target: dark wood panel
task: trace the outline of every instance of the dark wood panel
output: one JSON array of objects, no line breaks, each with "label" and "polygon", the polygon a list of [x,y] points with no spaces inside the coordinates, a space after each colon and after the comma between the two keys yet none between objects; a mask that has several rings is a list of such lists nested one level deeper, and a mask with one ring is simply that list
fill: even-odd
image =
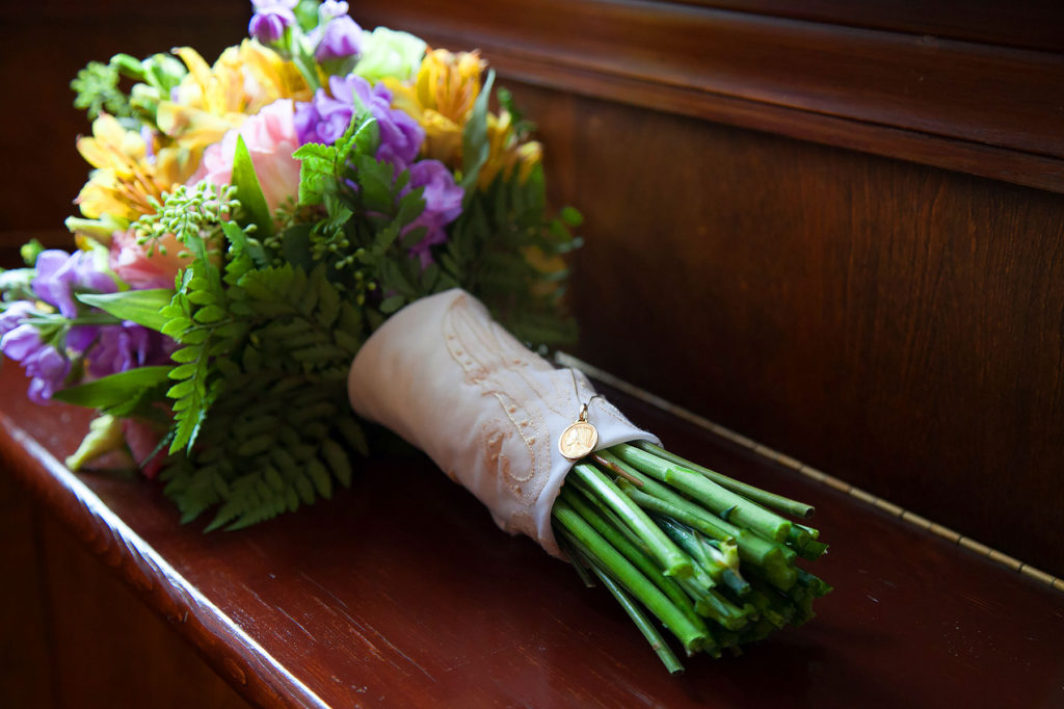
[{"label": "dark wood panel", "polygon": [[18,488],[11,475],[0,467],[0,579],[0,626],[3,630],[4,641],[0,647],[0,707],[36,707],[40,709],[54,709],[57,705],[50,669],[53,665],[54,645],[47,610],[49,598],[40,551],[39,526],[34,517],[35,507],[28,502],[25,491]]},{"label": "dark wood panel", "polygon": [[1064,57],[1057,55],[667,3],[641,2],[541,2],[529,0],[496,3],[480,0],[455,6],[435,0],[415,0],[400,4],[373,4],[359,10],[368,23],[408,28],[448,47],[480,46],[504,75],[559,90],[578,92],[655,109],[673,111],[748,127],[782,132],[797,137],[931,164],[1059,191],[1064,190],[1064,101]]},{"label": "dark wood panel", "polygon": [[170,626],[179,619],[164,620],[146,607],[127,586],[111,573],[55,520],[44,515],[41,524],[49,593],[54,664],[50,665],[58,706],[109,709],[117,707],[152,707],[176,709],[199,706],[221,709],[247,709],[251,706],[226,683],[192,649]]},{"label": "dark wood panel", "polygon": [[61,229],[64,218],[77,212],[73,202],[91,170],[74,148],[76,137],[92,130],[83,113],[73,108],[74,95],[68,84],[89,61],[106,61],[115,53],[124,52],[143,57],[178,46],[191,45],[212,62],[224,46],[237,43],[245,33],[251,9],[244,3],[146,3],[129,0],[111,0],[105,3],[4,3],[0,11],[0,85],[5,86],[5,110],[0,118],[0,151],[4,156],[4,169],[0,175],[0,231]]},{"label": "dark wood panel", "polygon": [[149,706],[174,709],[197,706],[239,709],[250,706],[210,669],[165,621],[144,606],[132,591],[114,576],[46,510],[44,514],[16,484],[9,471],[0,470],[0,577],[4,578],[0,598],[0,626],[4,631],[4,642],[0,652],[0,706],[49,708],[54,707],[113,708]]},{"label": "dark wood panel", "polygon": [[1064,6],[1054,0],[1019,0],[1007,3],[996,0],[937,0],[933,2],[910,2],[906,0],[803,0],[797,3],[790,0],[679,0],[691,4],[829,23],[863,27],[1058,52],[1064,49]]},{"label": "dark wood panel", "polygon": [[[627,619],[600,589],[585,590],[570,569],[524,539],[500,533],[477,501],[419,456],[378,455],[335,500],[239,533],[203,535],[196,526],[183,527],[155,484],[67,474],[38,442],[60,455],[72,450],[87,420],[82,411],[37,407],[14,395],[0,402],[0,455],[52,516],[70,525],[87,546],[134,584],[139,596],[165,615],[189,619],[172,627],[203,648],[219,671],[262,706],[491,706],[848,707],[939,707],[945,690],[958,703],[979,706],[1054,706],[1064,701],[1060,638],[1064,635],[1064,602],[1059,592],[891,518],[881,511],[788,471],[623,396],[611,397],[639,423],[660,433],[674,448],[753,482],[807,500],[818,508],[816,522],[833,549],[816,567],[838,589],[818,606],[820,617],[800,629],[784,632],[732,659],[694,658],[683,677],[668,677]],[[17,370],[0,370],[0,386],[11,392],[23,384]],[[278,694],[255,693],[264,680],[274,684]]]},{"label": "dark wood panel", "polygon": [[577,256],[572,299],[582,330],[579,352],[584,359],[747,435],[1037,565],[1064,571],[1063,508],[1064,427],[1064,198],[1049,193],[672,116],[521,86],[514,93],[541,122],[557,201],[579,204],[585,213],[587,245]]}]

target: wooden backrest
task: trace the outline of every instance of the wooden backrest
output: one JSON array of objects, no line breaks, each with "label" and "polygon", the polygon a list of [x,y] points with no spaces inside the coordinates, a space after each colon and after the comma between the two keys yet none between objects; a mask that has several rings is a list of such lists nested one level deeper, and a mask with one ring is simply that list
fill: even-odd
[{"label": "wooden backrest", "polygon": [[[1064,72],[1064,13],[1046,3],[944,3],[916,11],[896,0],[854,4],[831,0],[803,4],[756,0],[668,2],[481,0],[448,4],[411,0],[401,3],[360,3],[352,9],[362,23],[408,29],[451,49],[479,47],[540,128],[555,202],[575,204],[584,212],[587,245],[575,256],[571,303],[583,326],[576,355],[699,414],[1049,571],[1064,572],[1064,484]],[[7,255],[29,231],[63,244],[60,223],[86,174],[72,141],[88,127],[71,107],[65,85],[83,63],[121,51],[145,55],[179,43],[197,46],[208,57],[241,34],[250,10],[239,3],[190,2],[154,8],[127,0],[99,8],[7,10],[1,79],[20,106],[7,115],[7,164],[0,192],[0,244]]]}]

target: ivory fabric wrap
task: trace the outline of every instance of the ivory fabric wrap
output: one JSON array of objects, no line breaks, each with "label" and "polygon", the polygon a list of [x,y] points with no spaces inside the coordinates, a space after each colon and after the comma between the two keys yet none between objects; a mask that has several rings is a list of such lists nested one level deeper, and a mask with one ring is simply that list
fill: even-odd
[{"label": "ivory fabric wrap", "polygon": [[[596,393],[581,371],[556,368],[522,345],[491,318],[485,306],[468,293],[455,288],[417,301],[395,314],[368,339],[352,363],[347,390],[354,410],[362,417],[383,424],[426,453],[453,480],[461,483],[489,508],[497,524],[511,534],[526,533],[553,555],[561,557],[551,526],[551,508],[573,463],[562,456],[556,444],[563,430],[577,419],[581,406]],[[598,429],[598,449],[633,440],[659,441],[652,435],[636,427],[601,396],[590,402],[588,420]]]}]

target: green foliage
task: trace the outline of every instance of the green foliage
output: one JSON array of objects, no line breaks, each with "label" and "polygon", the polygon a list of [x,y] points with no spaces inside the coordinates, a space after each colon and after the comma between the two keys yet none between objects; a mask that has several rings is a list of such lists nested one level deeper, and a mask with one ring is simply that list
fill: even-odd
[{"label": "green foliage", "polygon": [[36,238],[32,238],[20,248],[20,255],[27,267],[31,268],[35,266],[38,257],[45,249],[44,245]]},{"label": "green foliage", "polygon": [[294,13],[301,30],[308,32],[312,30],[318,25],[319,21],[318,8],[320,4],[318,0],[300,0],[294,9]]},{"label": "green foliage", "polygon": [[534,123],[526,118],[523,113],[515,104],[512,94],[507,88],[499,87],[496,92],[497,99],[501,108],[510,114],[516,137],[518,141],[522,141],[528,136],[535,131],[536,127]]},{"label": "green foliage", "polygon": [[[76,108],[86,110],[90,120],[94,119],[103,111],[121,119],[140,119],[153,124],[158,102],[169,98],[171,89],[179,84],[186,72],[184,65],[174,57],[159,53],[141,61],[127,54],[117,54],[106,64],[99,62],[91,62],[79,72],[70,85],[77,95],[74,104]],[[128,95],[119,85],[123,77],[136,81]]]},{"label": "green foliage", "polygon": [[232,171],[232,183],[235,188],[235,198],[242,205],[244,218],[240,222],[245,225],[254,223],[258,233],[267,236],[273,233],[273,224],[272,217],[253,165],[250,154],[242,137],[238,135]]},{"label": "green foliage", "polygon": [[169,460],[164,473],[167,494],[175,500],[187,521],[216,506],[211,528],[245,526],[332,494],[334,480],[347,486],[351,478],[350,449],[365,453],[365,441],[346,400],[346,372],[364,337],[365,326],[358,312],[329,280],[323,263],[309,271],[290,262],[272,266],[264,246],[245,229],[226,217],[243,209],[229,194],[202,188],[195,192],[179,189],[161,205],[160,214],[137,223],[149,240],[164,230],[171,231],[196,255],[184,271],[168,304],[159,311],[166,322],[160,329],[179,343],[167,375],[174,419]]},{"label": "green foliage", "polygon": [[94,119],[103,111],[118,117],[128,117],[132,115],[128,97],[118,87],[120,76],[117,68],[109,64],[93,61],[79,71],[75,79],[71,81],[70,87],[77,95],[74,102],[75,108],[86,110],[90,120]]},{"label": "green foliage", "polygon": [[[450,227],[450,242],[433,250],[434,262],[426,266],[409,250],[425,236],[424,227],[411,227],[425,209],[423,188],[409,189],[410,174],[375,158],[380,141],[378,124],[366,107],[358,106],[347,130],[333,146],[305,144],[294,155],[302,161],[298,199],[271,215],[245,145],[238,140],[231,187],[181,186],[152,205],[156,211],[134,223],[146,250],[164,249],[162,237],[171,233],[188,249],[187,262],[172,291],[136,291],[85,300],[113,315],[158,329],[179,343],[164,379],[115,382],[114,390],[128,394],[126,406],[89,388],[70,395],[118,414],[152,415],[152,402],[169,398],[173,414],[168,462],[163,474],[167,494],[176,501],[186,522],[213,510],[208,529],[243,527],[331,495],[336,484],[351,484],[353,452],[367,453],[364,435],[346,399],[346,372],[366,336],[405,304],[448,288],[463,287],[482,299],[517,337],[533,344],[557,344],[573,338],[573,323],[558,318],[566,273],[555,258],[579,244],[568,229],[580,222],[576,210],[563,210],[558,219],[547,219],[542,170],[503,172],[486,191],[476,188],[480,171],[489,156],[487,114],[492,78],[490,74],[463,136],[463,171],[456,177],[465,190],[463,215]],[[149,65],[130,58],[118,61],[124,75],[148,82]]]},{"label": "green foliage", "polygon": [[379,131],[377,122],[368,110],[361,108],[354,115],[345,133],[331,146],[313,143],[308,143],[297,150],[292,156],[302,161],[299,190],[299,204],[305,206],[323,204],[327,194],[347,193],[351,190],[344,185],[344,178],[351,167],[351,160],[354,154],[373,155],[379,144]]},{"label": "green foliage", "polygon": [[21,268],[19,269],[0,269],[0,297],[2,301],[0,305],[0,310],[9,302],[20,300],[34,300],[38,297],[32,288],[32,282],[35,276],[35,270],[31,268]]},{"label": "green foliage", "polygon": [[494,71],[489,70],[482,89],[477,98],[470,116],[463,131],[463,174],[460,184],[466,191],[465,205],[468,205],[474,195],[478,177],[481,169],[489,157],[490,151],[487,135],[487,124],[488,104],[494,79]]},{"label": "green foliage", "polygon": [[[228,270],[225,307],[219,306],[219,300],[193,294],[210,292],[210,284],[190,282],[189,297],[202,302],[191,316],[193,329],[200,309],[214,306],[223,312],[215,323],[240,323],[241,331],[213,332],[200,344],[186,345],[174,355],[177,362],[188,360],[191,385],[178,392],[183,397],[196,397],[198,363],[204,350],[214,359],[200,390],[211,398],[197,427],[196,444],[174,454],[163,474],[167,494],[176,500],[186,521],[195,518],[207,509],[218,506],[209,528],[240,528],[332,494],[334,480],[349,486],[352,473],[350,452],[366,453],[365,439],[345,397],[348,366],[362,344],[365,328],[359,313],[326,278],[324,265],[309,273],[287,264],[275,267]],[[187,424],[184,430],[179,422],[178,436],[197,424]],[[199,406],[194,399],[188,409]]]},{"label": "green foliage", "polygon": [[107,376],[77,386],[65,388],[54,393],[52,398],[75,405],[106,410],[124,402],[147,388],[159,385],[167,381],[167,376],[170,366],[152,366],[132,369]]},{"label": "green foliage", "polygon": [[507,179],[499,176],[487,190],[475,192],[452,230],[451,238],[439,259],[440,271],[436,288],[441,290],[459,285],[483,300],[497,320],[519,339],[532,344],[555,346],[574,341],[576,333],[575,322],[560,316],[568,270],[560,266],[555,270],[544,269],[533,262],[551,263],[551,259],[572,250],[581,242],[571,234],[570,227],[579,224],[580,214],[571,208],[563,210],[559,218],[547,219],[544,179],[541,166],[536,166],[523,182],[516,174]]},{"label": "green foliage", "polygon": [[[304,224],[287,229],[281,237],[266,242],[280,257],[276,260],[305,265],[324,264],[330,281],[336,284],[350,301],[361,307],[370,307],[373,291],[386,293],[379,306],[381,314],[389,314],[411,300],[433,291],[439,269],[424,273],[417,258],[410,255],[409,247],[425,235],[423,229],[408,229],[424,209],[423,188],[408,189],[409,172],[397,173],[395,166],[375,158],[380,139],[377,120],[362,106],[355,114],[345,134],[332,146],[306,144],[294,154],[301,161],[300,208],[318,208],[318,219],[308,227]],[[294,244],[299,244],[304,253],[293,252]],[[377,323],[384,318],[375,316]]]},{"label": "green foliage", "polygon": [[161,330],[167,321],[161,310],[172,301],[173,291],[166,289],[152,289],[150,290],[129,290],[115,293],[101,294],[77,294],[77,299],[83,303],[100,309],[121,320],[128,320],[157,331]]},{"label": "green foliage", "polygon": [[155,212],[144,216],[135,222],[139,243],[145,246],[150,256],[157,247],[165,255],[165,247],[158,242],[170,233],[188,247],[192,256],[205,261],[209,252],[214,251],[221,240],[222,224],[228,221],[242,207],[235,197],[237,187],[219,187],[205,181],[193,187],[178,185],[172,194],[164,193],[162,204],[154,198],[148,198]]}]

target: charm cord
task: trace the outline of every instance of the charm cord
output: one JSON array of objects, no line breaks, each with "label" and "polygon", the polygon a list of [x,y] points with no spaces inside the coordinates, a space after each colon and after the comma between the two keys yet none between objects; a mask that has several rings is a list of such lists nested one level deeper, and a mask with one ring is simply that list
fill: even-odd
[{"label": "charm cord", "polygon": [[[588,420],[588,408],[595,398],[605,398],[598,394],[594,394],[586,402],[582,402],[577,420],[566,428],[562,433],[559,439],[558,445],[560,453],[569,460],[578,460],[593,451],[598,441],[598,431]],[[574,369],[570,369],[577,401],[580,401],[580,393]]]}]

